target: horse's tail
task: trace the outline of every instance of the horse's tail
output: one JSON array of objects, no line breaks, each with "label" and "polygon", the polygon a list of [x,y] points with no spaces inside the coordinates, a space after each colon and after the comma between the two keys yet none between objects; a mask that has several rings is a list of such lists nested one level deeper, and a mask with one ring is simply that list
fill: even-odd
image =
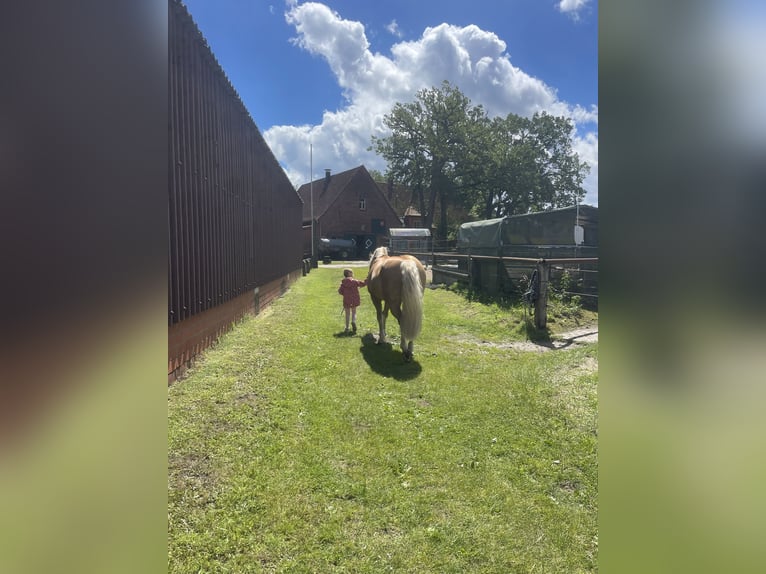
[{"label": "horse's tail", "polygon": [[421,330],[423,314],[423,297],[424,287],[421,283],[419,271],[416,262],[412,261],[404,261],[401,263],[402,281],[402,307],[400,325],[401,334],[402,338],[408,341],[412,341],[417,338]]}]

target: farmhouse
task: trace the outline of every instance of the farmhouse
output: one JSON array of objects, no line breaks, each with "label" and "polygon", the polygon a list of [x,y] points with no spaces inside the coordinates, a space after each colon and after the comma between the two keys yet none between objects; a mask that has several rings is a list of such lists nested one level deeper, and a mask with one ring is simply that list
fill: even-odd
[{"label": "farmhouse", "polygon": [[313,209],[314,229],[314,245],[316,249],[320,242],[320,238],[341,239],[353,242],[355,253],[348,253],[349,257],[366,259],[375,247],[385,244],[391,228],[398,228],[402,226],[400,219],[393,207],[365,167],[361,165],[352,169],[335,174],[326,168],[324,178],[302,185],[298,190],[303,206],[304,246],[304,253],[311,253],[311,240],[310,229]]}]

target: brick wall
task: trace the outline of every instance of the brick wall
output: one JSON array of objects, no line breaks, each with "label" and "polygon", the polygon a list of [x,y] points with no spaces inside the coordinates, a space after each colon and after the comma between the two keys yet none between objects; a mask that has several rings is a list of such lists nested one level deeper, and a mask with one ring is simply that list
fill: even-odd
[{"label": "brick wall", "polygon": [[[372,219],[384,220],[386,228],[401,227],[401,223],[386,202],[380,191],[372,180],[359,172],[346,187],[343,192],[323,216],[321,222],[321,232],[324,237],[355,235],[367,235],[373,233],[372,224]],[[366,209],[361,210],[359,206],[360,197],[366,200]]]},{"label": "brick wall", "polygon": [[171,383],[181,377],[196,356],[216,342],[220,336],[231,329],[233,325],[247,314],[257,314],[285,292],[302,274],[302,270],[298,269],[281,278],[268,283],[241,295],[220,305],[197,314],[185,320],[170,326],[168,334],[168,382]]}]

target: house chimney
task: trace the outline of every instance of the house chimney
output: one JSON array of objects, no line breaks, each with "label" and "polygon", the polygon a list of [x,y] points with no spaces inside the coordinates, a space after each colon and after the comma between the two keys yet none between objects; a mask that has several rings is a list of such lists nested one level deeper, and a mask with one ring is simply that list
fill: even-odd
[{"label": "house chimney", "polygon": [[329,185],[331,177],[331,169],[327,168],[325,170],[325,179],[323,189],[325,192]]}]

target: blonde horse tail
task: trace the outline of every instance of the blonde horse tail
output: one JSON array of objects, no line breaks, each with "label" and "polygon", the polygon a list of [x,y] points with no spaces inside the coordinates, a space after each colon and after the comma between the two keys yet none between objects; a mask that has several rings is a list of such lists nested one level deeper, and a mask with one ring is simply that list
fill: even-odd
[{"label": "blonde horse tail", "polygon": [[400,325],[401,334],[402,338],[408,341],[412,341],[417,338],[421,330],[423,314],[423,295],[424,287],[421,283],[420,275],[417,265],[414,261],[403,261],[401,265],[402,279],[402,307]]}]

